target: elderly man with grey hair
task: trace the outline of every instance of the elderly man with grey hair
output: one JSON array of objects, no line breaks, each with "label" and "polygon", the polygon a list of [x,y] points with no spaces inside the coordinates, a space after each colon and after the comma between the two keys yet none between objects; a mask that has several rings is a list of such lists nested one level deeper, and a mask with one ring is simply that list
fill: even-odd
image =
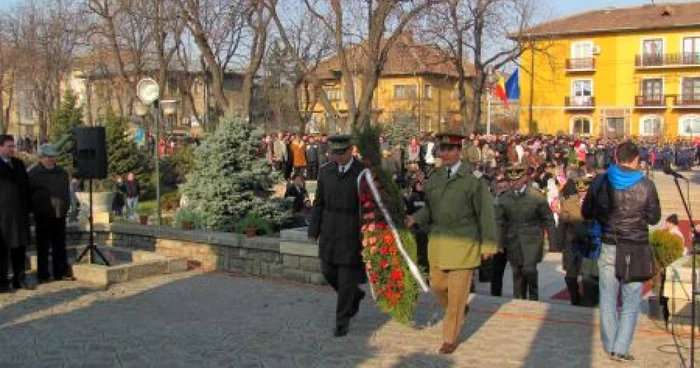
[{"label": "elderly man with grey hair", "polygon": [[48,264],[49,247],[51,250],[53,280],[72,280],[72,273],[68,264],[66,250],[66,217],[71,204],[70,195],[70,179],[66,170],[56,164],[57,150],[49,144],[43,144],[39,149],[40,162],[29,171],[29,184],[31,199],[31,207],[34,215],[36,226],[37,258],[37,279],[40,284],[51,280]]}]

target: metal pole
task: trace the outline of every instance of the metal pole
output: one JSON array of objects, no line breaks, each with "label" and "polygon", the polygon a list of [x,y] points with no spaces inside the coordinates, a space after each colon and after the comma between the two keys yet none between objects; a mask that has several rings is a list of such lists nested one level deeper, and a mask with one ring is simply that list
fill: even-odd
[{"label": "metal pole", "polygon": [[153,102],[154,125],[155,141],[155,165],[156,183],[155,181],[156,191],[157,208],[156,219],[156,225],[159,226],[161,225],[161,200],[160,181],[159,154],[160,156],[159,147],[160,138],[159,133],[159,116],[160,112],[159,107],[159,101],[157,100]]},{"label": "metal pole", "polygon": [[491,135],[491,97],[490,92],[487,92],[487,126],[486,131],[487,135]]}]

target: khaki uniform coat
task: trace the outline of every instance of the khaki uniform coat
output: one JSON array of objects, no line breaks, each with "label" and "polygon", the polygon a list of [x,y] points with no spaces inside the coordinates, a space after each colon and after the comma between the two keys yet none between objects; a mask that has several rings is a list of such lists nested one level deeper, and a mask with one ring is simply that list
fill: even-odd
[{"label": "khaki uniform coat", "polygon": [[496,215],[499,227],[499,246],[507,250],[508,261],[513,265],[527,269],[536,269],[537,264],[542,261],[544,250],[544,229],[554,227],[554,221],[553,216],[545,196],[538,191],[528,186],[523,194],[518,194],[514,191],[510,190],[500,195],[497,200]]},{"label": "khaki uniform coat", "polygon": [[486,183],[474,176],[468,163],[463,161],[457,172],[448,179],[446,168],[441,168],[431,175],[425,186],[426,206],[412,216],[418,224],[429,226],[430,230],[428,246],[428,254],[430,265],[443,270],[472,269],[481,265],[481,254],[494,254],[497,250],[497,229],[492,197]]}]

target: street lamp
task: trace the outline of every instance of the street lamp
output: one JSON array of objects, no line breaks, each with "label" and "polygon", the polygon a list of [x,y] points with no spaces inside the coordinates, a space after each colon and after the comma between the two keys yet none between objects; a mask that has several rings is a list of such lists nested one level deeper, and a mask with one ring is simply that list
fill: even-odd
[{"label": "street lamp", "polygon": [[[147,106],[152,105],[154,124],[154,132],[156,144],[155,149],[155,156],[156,192],[157,210],[156,225],[160,226],[161,222],[161,216],[162,212],[161,205],[160,178],[159,157],[159,153],[157,148],[159,140],[159,116],[160,114],[158,101],[160,97],[160,89],[157,82],[151,78],[142,78],[137,85],[137,94],[143,105]],[[137,114],[139,113],[139,108],[136,106]],[[144,112],[143,108],[140,112]]]},{"label": "street lamp", "polygon": [[178,100],[161,100],[160,103],[164,115],[168,117],[168,125],[171,130],[171,134],[172,133],[173,125],[171,119],[172,116],[175,115],[176,111],[177,104]]}]

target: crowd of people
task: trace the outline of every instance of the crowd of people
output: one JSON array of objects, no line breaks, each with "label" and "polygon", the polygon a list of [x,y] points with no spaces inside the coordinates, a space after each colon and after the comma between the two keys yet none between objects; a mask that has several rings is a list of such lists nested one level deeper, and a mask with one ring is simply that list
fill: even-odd
[{"label": "crowd of people", "polygon": [[[505,266],[510,264],[513,278],[513,297],[538,301],[539,297],[538,264],[542,261],[546,243],[552,251],[561,251],[566,286],[572,305],[601,307],[601,338],[605,350],[612,360],[631,361],[630,349],[642,298],[643,283],[653,277],[653,252],[649,244],[649,226],[660,222],[661,208],[655,186],[649,177],[659,168],[673,167],[684,171],[700,163],[700,143],[686,140],[667,142],[644,140],[580,138],[565,136],[495,136],[473,133],[468,137],[446,134],[411,139],[405,147],[388,143],[386,137],[381,139],[382,165],[404,191],[406,198],[407,225],[414,233],[418,246],[417,262],[429,275],[430,285],[444,311],[442,354],[451,354],[457,347],[457,339],[469,308],[466,295],[473,289],[473,272],[491,283],[491,295],[502,296]],[[308,235],[319,241],[324,275],[338,294],[334,335],[344,337],[365,293],[357,287],[362,278],[354,271],[361,270],[359,232],[348,231],[356,216],[351,209],[359,205],[352,195],[343,200],[337,194],[355,191],[359,152],[348,143],[348,137],[330,137],[331,146],[324,148],[330,165],[321,165]],[[304,154],[304,136],[295,135],[287,142],[283,133],[276,140],[266,137],[268,161],[278,169],[294,173],[292,196],[300,192],[299,204],[309,205],[303,183],[306,162],[290,159],[288,153]],[[686,239],[679,230],[677,214],[666,219],[666,231]]]}]

